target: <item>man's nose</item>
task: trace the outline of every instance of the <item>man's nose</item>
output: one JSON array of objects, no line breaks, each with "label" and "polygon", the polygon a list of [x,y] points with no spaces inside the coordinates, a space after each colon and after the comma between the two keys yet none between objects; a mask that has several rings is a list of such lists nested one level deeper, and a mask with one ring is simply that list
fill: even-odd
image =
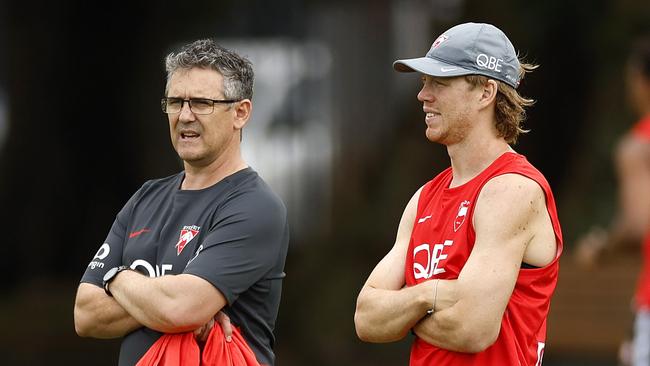
[{"label": "man's nose", "polygon": [[195,119],[195,114],[191,111],[190,102],[188,101],[183,101],[182,104],[179,117],[179,121],[194,121]]},{"label": "man's nose", "polygon": [[433,98],[433,94],[430,89],[431,88],[427,88],[425,84],[421,89],[417,95],[417,99],[421,102],[428,101],[433,101],[434,97]]}]

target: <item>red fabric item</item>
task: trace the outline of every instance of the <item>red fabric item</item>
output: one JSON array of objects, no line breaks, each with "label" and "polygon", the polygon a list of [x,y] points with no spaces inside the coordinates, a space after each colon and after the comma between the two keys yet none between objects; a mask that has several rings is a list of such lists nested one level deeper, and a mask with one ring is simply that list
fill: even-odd
[{"label": "red fabric item", "polygon": [[224,334],[219,324],[215,323],[213,328],[205,345],[203,352],[201,366],[260,366],[253,352],[248,345],[237,329],[233,327],[232,342],[226,342]]},{"label": "red fabric item", "polygon": [[[635,294],[635,304],[638,309],[650,310],[650,231],[646,232],[646,233],[642,243],[643,260]],[[634,137],[646,142],[650,143],[650,115],[647,115],[636,123],[631,129],[631,133]]]},{"label": "red fabric item", "polygon": [[523,175],[537,182],[545,193],[548,213],[555,233],[557,246],[556,258],[549,265],[539,268],[521,269],[502,319],[500,332],[494,344],[482,352],[474,354],[455,352],[436,347],[416,337],[411,349],[410,366],[458,366],[475,365],[486,366],[505,365],[540,366],[543,355],[546,335],[546,321],[552,295],[556,286],[559,267],[559,258],[562,251],[562,236],[553,196],[548,182],[523,156],[515,153],[504,153],[486,169],[470,181],[458,187],[448,188],[453,177],[450,167],[424,186],[420,194],[415,222],[407,255],[405,273],[406,285],[411,286],[433,279],[457,279],[472,251],[476,236],[472,225],[475,203],[482,188],[491,178],[504,174],[514,173]]},{"label": "red fabric item", "polygon": [[638,138],[646,141],[650,141],[650,115],[647,115],[636,123],[632,128],[631,132],[634,136]]},{"label": "red fabric item", "polygon": [[136,366],[260,366],[253,352],[241,335],[237,328],[233,328],[232,341],[226,342],[224,334],[219,324],[215,323],[206,341],[202,355],[192,332],[175,334],[165,334],[156,341],[139,361]]}]

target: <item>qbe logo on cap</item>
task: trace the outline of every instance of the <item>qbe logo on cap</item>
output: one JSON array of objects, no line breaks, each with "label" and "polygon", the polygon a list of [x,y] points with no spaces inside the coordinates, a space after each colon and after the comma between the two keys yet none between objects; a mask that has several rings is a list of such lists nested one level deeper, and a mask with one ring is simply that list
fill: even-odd
[{"label": "qbe logo on cap", "polygon": [[501,69],[503,61],[502,59],[499,59],[493,56],[489,56],[483,53],[482,53],[477,56],[476,61],[477,66],[497,72],[501,72]]}]

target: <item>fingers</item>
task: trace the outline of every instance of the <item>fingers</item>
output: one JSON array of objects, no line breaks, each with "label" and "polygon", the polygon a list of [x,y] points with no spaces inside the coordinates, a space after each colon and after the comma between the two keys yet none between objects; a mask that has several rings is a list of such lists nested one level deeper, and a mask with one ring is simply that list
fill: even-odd
[{"label": "fingers", "polygon": [[195,339],[198,339],[200,336],[202,332],[203,327],[199,327],[201,328],[198,328],[193,331],[193,336],[194,334]]},{"label": "fingers", "polygon": [[217,321],[220,325],[224,333],[227,342],[231,342],[232,340],[232,332],[233,332],[231,324],[230,319],[226,314],[221,311],[219,311],[215,316],[215,321]]},{"label": "fingers", "polygon": [[196,340],[202,342],[206,341],[216,321],[220,326],[223,332],[227,342],[232,342],[232,333],[233,331],[230,319],[226,314],[220,311],[209,322],[205,324],[201,327],[193,331]]},{"label": "fingers", "polygon": [[205,324],[201,327],[197,329],[193,332],[194,336],[197,341],[204,342],[206,341],[209,334],[214,325],[214,319],[212,319],[207,323]]}]

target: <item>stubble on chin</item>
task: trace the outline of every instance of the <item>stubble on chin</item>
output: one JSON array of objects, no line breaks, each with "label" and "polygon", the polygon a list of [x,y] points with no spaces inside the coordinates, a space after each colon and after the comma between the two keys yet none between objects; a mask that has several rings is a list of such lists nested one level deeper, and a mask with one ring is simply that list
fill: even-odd
[{"label": "stubble on chin", "polygon": [[176,148],[176,152],[180,159],[187,162],[192,162],[197,161],[201,159],[201,155],[199,152],[191,150],[192,149],[182,148]]}]

